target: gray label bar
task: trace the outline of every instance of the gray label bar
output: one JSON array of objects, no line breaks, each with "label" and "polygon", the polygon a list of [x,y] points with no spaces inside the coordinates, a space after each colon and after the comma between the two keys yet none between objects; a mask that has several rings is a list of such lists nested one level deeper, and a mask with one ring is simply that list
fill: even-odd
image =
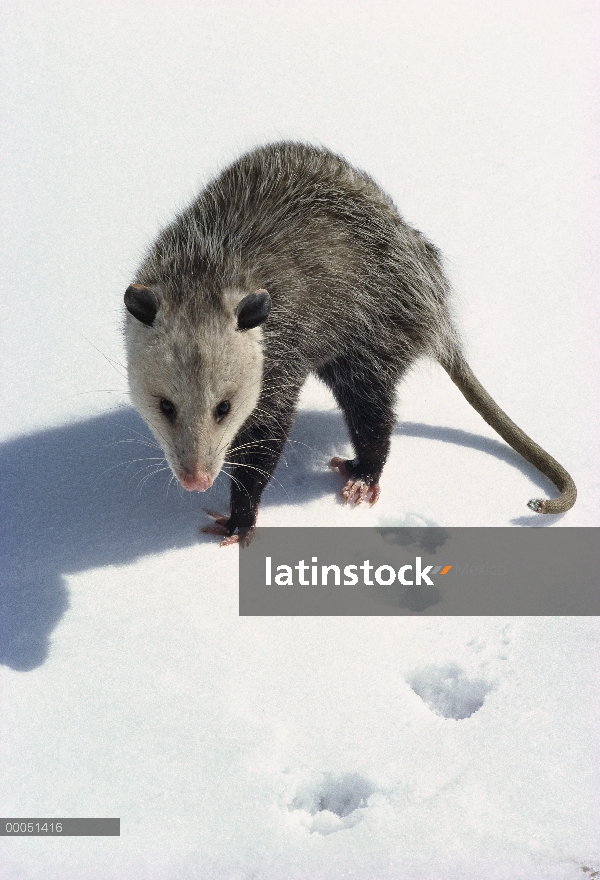
[{"label": "gray label bar", "polygon": [[120,836],[120,818],[1,818],[0,823],[0,836]]},{"label": "gray label bar", "polygon": [[600,528],[376,528],[257,528],[253,543],[239,551],[240,616],[391,615],[540,615],[600,615]]}]

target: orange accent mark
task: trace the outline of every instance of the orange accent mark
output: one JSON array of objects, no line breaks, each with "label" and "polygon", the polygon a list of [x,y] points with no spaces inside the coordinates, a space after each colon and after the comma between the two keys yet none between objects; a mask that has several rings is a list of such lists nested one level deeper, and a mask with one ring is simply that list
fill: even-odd
[{"label": "orange accent mark", "polygon": [[440,573],[442,575],[444,575],[448,573],[452,567],[451,565],[444,567]]}]

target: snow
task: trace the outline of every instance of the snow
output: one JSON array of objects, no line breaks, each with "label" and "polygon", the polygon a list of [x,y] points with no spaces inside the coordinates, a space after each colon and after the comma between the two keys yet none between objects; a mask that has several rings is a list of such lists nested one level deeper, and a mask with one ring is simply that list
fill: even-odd
[{"label": "snow", "polygon": [[261,506],[260,525],[468,525],[560,528],[598,525],[597,287],[598,283],[597,64],[598,6],[579,0],[509,2],[240,2],[7,2],[0,7],[2,97],[2,552],[0,813],[7,817],[120,816],[120,838],[0,839],[1,877],[81,880],[297,880],[579,878],[600,870],[598,823],[598,623],[586,618],[239,618],[236,549],[222,549],[199,532],[206,506],[224,510],[228,488],[223,476],[206,498],[171,489],[143,424],[128,405],[120,324],[122,295],[142,253],[155,234],[214,172],[251,146],[283,137],[325,144],[375,175],[409,220],[441,247],[457,292],[457,311],[473,370],[511,417],[570,469],[580,494],[574,510],[550,522],[527,512],[526,500],[550,487],[482,422],[438,367],[423,362],[402,385],[397,426],[378,504],[371,510],[348,510],[338,502],[341,480],[325,463],[349,447],[341,416],[320,384],[307,382],[291,443]]}]

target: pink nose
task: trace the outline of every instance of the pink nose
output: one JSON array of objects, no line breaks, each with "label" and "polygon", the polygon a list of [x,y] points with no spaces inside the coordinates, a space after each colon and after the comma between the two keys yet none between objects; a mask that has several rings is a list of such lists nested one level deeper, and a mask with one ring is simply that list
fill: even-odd
[{"label": "pink nose", "polygon": [[179,478],[182,487],[189,491],[195,491],[204,492],[213,485],[213,479],[207,472],[199,471],[194,474],[184,474]]}]

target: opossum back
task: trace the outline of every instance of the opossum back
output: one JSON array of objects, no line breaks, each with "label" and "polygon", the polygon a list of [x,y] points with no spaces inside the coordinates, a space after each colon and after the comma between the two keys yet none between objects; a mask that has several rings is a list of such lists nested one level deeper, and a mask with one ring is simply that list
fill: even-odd
[{"label": "opossum back", "polygon": [[438,251],[419,233],[404,222],[393,203],[372,178],[329,151],[301,144],[282,142],[250,151],[218,175],[157,239],[139,273],[143,283],[160,283],[178,303],[200,298],[218,308],[221,294],[224,289],[266,287],[274,301],[272,328],[279,316],[279,332],[296,323],[309,323],[316,333],[330,336],[333,328],[343,335],[366,331],[384,337],[404,332],[406,342],[419,351],[441,356],[457,344],[448,308],[448,288]]}]

